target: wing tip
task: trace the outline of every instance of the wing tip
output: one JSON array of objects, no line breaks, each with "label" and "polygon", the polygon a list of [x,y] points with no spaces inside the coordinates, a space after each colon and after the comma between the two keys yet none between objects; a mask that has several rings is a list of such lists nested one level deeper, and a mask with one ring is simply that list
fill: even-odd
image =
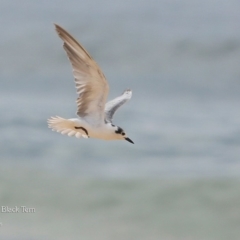
[{"label": "wing tip", "polygon": [[[59,25],[55,23],[53,23],[55,27],[55,30],[59,37],[65,42],[65,40],[64,36],[70,36],[68,37],[73,38],[64,28]],[[75,39],[74,41],[76,41]]]},{"label": "wing tip", "polygon": [[54,23],[53,23],[56,31],[59,32],[57,31],[61,28],[58,24]]},{"label": "wing tip", "polygon": [[62,28],[59,24],[55,23],[53,23],[56,30],[62,29]]},{"label": "wing tip", "polygon": [[130,89],[126,89],[123,93],[122,95],[126,95],[129,100],[132,96],[132,90]]}]

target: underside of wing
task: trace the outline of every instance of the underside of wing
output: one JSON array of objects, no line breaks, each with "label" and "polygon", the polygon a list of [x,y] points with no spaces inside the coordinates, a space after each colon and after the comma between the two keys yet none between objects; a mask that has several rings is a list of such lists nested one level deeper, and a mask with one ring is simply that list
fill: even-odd
[{"label": "underside of wing", "polygon": [[112,120],[113,116],[117,109],[129,100],[131,99],[132,95],[132,91],[128,89],[129,90],[124,91],[122,95],[106,103],[105,108],[105,121],[108,122],[112,122]]},{"label": "underside of wing", "polygon": [[108,93],[109,87],[104,75],[101,70],[97,64],[83,47],[65,30],[61,26],[55,25],[57,32],[59,36],[64,42],[63,46],[65,50],[72,65],[75,81],[77,92],[79,96],[77,100],[77,114],[81,117],[87,119],[85,120],[93,124],[97,124],[101,123],[104,119],[104,109]]}]

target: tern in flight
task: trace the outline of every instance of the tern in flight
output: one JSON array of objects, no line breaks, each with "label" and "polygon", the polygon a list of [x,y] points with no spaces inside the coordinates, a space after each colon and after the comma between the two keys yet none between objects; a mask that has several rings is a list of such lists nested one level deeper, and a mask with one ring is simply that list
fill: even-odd
[{"label": "tern in flight", "polygon": [[135,143],[126,135],[126,133],[120,126],[115,126],[112,122],[113,116],[117,109],[130,99],[132,95],[132,91],[128,89],[123,92],[120,96],[106,103],[109,89],[108,83],[103,73],[97,64],[85,49],[81,45],[78,41],[73,38],[68,32],[58,25],[54,24],[59,37],[64,41],[63,46],[72,65],[74,78],[78,96],[77,101],[77,112],[78,118],[65,119],[59,116],[48,118],[48,126],[54,131],[71,136],[75,136],[78,138],[96,138],[106,140],[126,140],[131,143]]}]

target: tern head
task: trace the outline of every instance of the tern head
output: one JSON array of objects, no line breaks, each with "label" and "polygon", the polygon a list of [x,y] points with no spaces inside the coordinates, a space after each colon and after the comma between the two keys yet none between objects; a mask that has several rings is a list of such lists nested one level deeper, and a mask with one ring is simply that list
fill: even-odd
[{"label": "tern head", "polygon": [[111,125],[114,130],[114,135],[115,139],[124,140],[125,140],[133,144],[135,143],[129,138],[127,136],[124,130],[120,127],[116,126],[112,124]]}]

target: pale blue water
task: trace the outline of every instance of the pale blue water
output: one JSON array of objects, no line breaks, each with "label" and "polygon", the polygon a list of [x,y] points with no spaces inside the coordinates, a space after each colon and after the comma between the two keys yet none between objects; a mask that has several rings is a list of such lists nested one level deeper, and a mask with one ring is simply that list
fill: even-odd
[{"label": "pale blue water", "polygon": [[[0,6],[1,33],[0,44],[0,100],[1,119],[0,157],[1,165],[0,202],[13,206],[23,204],[35,207],[38,211],[33,222],[23,214],[0,215],[0,220],[3,224],[0,230],[0,238],[5,239],[165,239],[239,239],[239,211],[240,137],[240,72],[239,63],[240,57],[239,2],[235,1],[139,1],[70,1],[55,1],[47,2],[25,1],[1,1]],[[113,142],[69,138],[50,131],[45,120],[54,114],[67,118],[75,117],[76,108],[75,101],[76,97],[71,68],[58,37],[54,30],[53,23],[61,24],[80,41],[100,65],[110,84],[110,100],[127,88],[133,89],[133,98],[116,114],[114,122],[125,130],[136,145],[121,141]],[[92,199],[88,194],[96,192],[96,201],[86,211],[84,202],[74,202],[73,210],[66,210],[79,188],[86,188],[86,203]],[[109,195],[102,200],[111,184],[109,191],[118,191],[113,201]],[[140,201],[139,208],[134,209],[134,203],[138,201],[141,190],[145,201]],[[176,196],[176,202],[171,203],[171,192],[183,192]],[[54,204],[63,195],[67,196],[55,209]],[[161,198],[167,198],[170,204],[165,208]],[[132,199],[121,202],[122,194]],[[65,215],[60,222],[57,212]],[[81,213],[82,209],[87,219],[85,223]],[[131,183],[134,191],[126,190]],[[174,220],[176,210],[180,215]],[[178,208],[185,208],[186,215]],[[104,217],[104,210],[111,212]],[[196,185],[199,192],[194,196]],[[98,180],[102,184],[98,191]],[[75,224],[69,225],[73,217]],[[130,213],[122,216],[121,211]],[[208,200],[201,200],[204,195]],[[207,193],[203,190],[209,186]],[[68,187],[62,188],[65,182]],[[107,227],[111,222],[112,228]],[[96,231],[91,232],[92,226]],[[155,199],[156,194],[161,197]],[[48,216],[52,222],[48,223]]]}]

